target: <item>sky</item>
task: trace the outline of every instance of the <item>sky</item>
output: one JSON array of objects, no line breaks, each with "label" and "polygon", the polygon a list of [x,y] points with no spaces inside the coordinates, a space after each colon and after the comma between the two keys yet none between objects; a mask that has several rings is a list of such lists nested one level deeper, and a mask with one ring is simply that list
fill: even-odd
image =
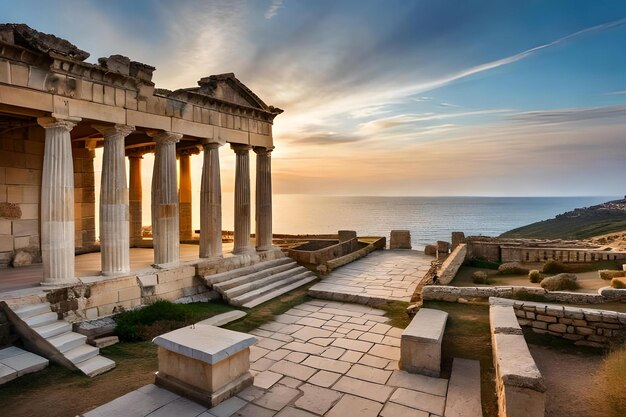
[{"label": "sky", "polygon": [[[389,0],[383,1],[345,0],[115,1],[0,1],[0,15],[3,22],[23,22],[36,29],[62,37],[91,53],[90,62],[96,62],[98,57],[121,54],[156,67],[153,79],[158,87],[172,89],[195,86],[198,78],[231,71],[267,103],[286,110],[274,123],[273,184],[275,193],[342,195],[479,195],[491,196],[564,195],[625,195],[626,153],[626,2],[622,0]],[[232,150],[221,148],[223,187],[231,188],[234,166]],[[192,166],[198,171],[201,158],[193,157]]]}]

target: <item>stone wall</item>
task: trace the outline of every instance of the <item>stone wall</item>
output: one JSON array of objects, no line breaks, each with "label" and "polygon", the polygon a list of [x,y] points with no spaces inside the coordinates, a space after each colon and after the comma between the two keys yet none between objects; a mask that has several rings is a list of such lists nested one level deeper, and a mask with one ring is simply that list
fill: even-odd
[{"label": "stone wall", "polygon": [[438,272],[438,282],[443,285],[449,284],[453,279],[461,266],[466,259],[467,252],[467,248],[466,244],[459,244],[453,251],[445,260],[441,266]]},{"label": "stone wall", "polygon": [[300,263],[306,264],[319,265],[323,264],[329,261],[349,254],[368,245],[359,243],[357,237],[349,240],[337,243],[333,245],[314,250],[302,250],[301,248],[306,248],[308,245],[302,245],[292,249],[287,249],[288,256]]},{"label": "stone wall", "polygon": [[422,293],[423,300],[455,302],[461,302],[474,299],[483,299],[491,297],[516,298],[521,298],[529,296],[534,296],[543,297],[546,301],[579,304],[600,304],[610,302],[621,301],[626,302],[626,290],[607,287],[599,289],[597,293],[586,293],[559,291],[550,292],[540,287],[520,286],[497,286],[463,287],[431,285],[423,288]]},{"label": "stone wall", "polygon": [[547,334],[571,341],[578,345],[583,345],[597,347],[606,347],[614,343],[622,343],[626,337],[626,313],[621,313],[604,310],[589,309],[524,301],[519,301],[495,298],[490,298],[491,305],[512,306],[521,326],[531,328],[535,333]]},{"label": "stone wall", "polygon": [[[44,145],[44,135],[43,128],[36,126],[26,126],[24,121],[16,119],[7,124],[8,128],[0,127],[0,268],[8,266],[14,257],[15,251],[24,250],[34,255],[36,261],[40,255],[39,204],[41,191],[40,190]],[[11,129],[11,125],[19,126]],[[21,123],[25,127],[19,127]]]},{"label": "stone wall", "polygon": [[74,195],[75,199],[74,203],[75,217],[75,248],[78,253],[88,251],[94,247],[96,242],[95,221],[95,185],[94,164],[95,150],[86,148],[84,142],[73,143],[72,154],[73,158],[74,180]]}]

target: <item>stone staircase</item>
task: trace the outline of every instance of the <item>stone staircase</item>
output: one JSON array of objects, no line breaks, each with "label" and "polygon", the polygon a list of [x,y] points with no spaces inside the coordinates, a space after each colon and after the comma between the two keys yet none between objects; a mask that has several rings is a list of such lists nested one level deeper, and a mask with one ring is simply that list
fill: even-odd
[{"label": "stone staircase", "polygon": [[81,334],[73,332],[71,324],[62,320],[58,320],[57,313],[52,312],[49,303],[27,305],[13,309],[14,314],[47,342],[78,369],[88,376],[92,377],[103,373],[115,367],[115,362],[99,355],[99,348],[86,344],[87,337]]},{"label": "stone staircase", "polygon": [[262,262],[246,267],[212,275],[208,275],[204,277],[206,284],[216,290],[231,305],[251,308],[270,300],[278,296],[315,280],[317,276],[309,270],[300,266],[290,258],[281,258],[279,259]]}]

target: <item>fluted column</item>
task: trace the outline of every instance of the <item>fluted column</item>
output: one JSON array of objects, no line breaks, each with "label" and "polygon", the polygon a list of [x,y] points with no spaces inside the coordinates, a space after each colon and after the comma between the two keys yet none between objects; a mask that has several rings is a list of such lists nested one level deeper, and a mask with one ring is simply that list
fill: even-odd
[{"label": "fluted column", "polygon": [[221,185],[220,174],[219,151],[220,143],[205,143],[204,146],[201,185],[200,218],[200,248],[199,256],[202,258],[214,258],[222,256],[222,225],[221,202]]},{"label": "fluted column", "polygon": [[236,155],[235,188],[234,223],[234,241],[233,254],[243,254],[255,251],[250,242],[251,217],[250,198],[250,183],[249,160],[249,150],[252,148],[248,145],[236,144],[231,144],[231,148],[235,151]]},{"label": "fluted column", "polygon": [[179,155],[180,178],[179,183],[179,220],[180,240],[190,240],[192,237],[192,197],[191,184],[190,161],[190,154],[183,150]]},{"label": "fluted column", "polygon": [[179,229],[177,183],[176,160],[176,144],[183,135],[169,132],[151,133],[156,143],[154,166],[152,182],[152,229],[154,253],[154,264],[159,265],[177,263],[179,259]]},{"label": "fluted column", "polygon": [[255,215],[256,233],[256,249],[261,252],[272,249],[272,192],[271,169],[271,153],[274,148],[255,147],[253,151],[257,154],[256,161],[256,211]]},{"label": "fluted column", "polygon": [[112,126],[93,126],[103,134],[104,140],[100,196],[100,229],[101,267],[103,275],[114,275],[130,272],[129,251],[129,191],[126,178],[125,153],[124,138],[134,131],[134,127],[123,125],[116,125]]},{"label": "fluted column", "polygon": [[129,158],[130,167],[129,174],[129,222],[130,244],[137,247],[142,241],[142,184],[141,167],[142,153],[130,153]]},{"label": "fluted column", "polygon": [[74,178],[70,131],[80,119],[67,120],[50,117],[38,118],[38,122],[45,130],[45,142],[41,189],[41,245],[44,273],[42,285],[56,285],[76,282],[74,258],[75,254],[74,191]]}]

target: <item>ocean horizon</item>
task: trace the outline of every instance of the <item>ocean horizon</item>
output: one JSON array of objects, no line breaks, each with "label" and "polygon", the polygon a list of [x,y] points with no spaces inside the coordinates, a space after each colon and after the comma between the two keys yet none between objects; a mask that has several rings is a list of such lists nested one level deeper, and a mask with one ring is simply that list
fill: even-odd
[{"label": "ocean horizon", "polygon": [[[335,233],[339,230],[355,230],[360,235],[373,235],[388,236],[392,229],[410,229],[413,247],[419,249],[438,240],[450,240],[451,231],[462,231],[469,235],[497,236],[509,230],[535,222],[552,218],[556,215],[576,208],[589,206],[620,198],[616,196],[542,197],[481,197],[459,196],[432,197],[404,196],[348,196],[289,194],[274,194],[273,199],[273,232],[279,234],[318,234]],[[233,230],[233,193],[223,193],[223,230]],[[199,225],[199,208],[193,208],[194,226]]]}]

